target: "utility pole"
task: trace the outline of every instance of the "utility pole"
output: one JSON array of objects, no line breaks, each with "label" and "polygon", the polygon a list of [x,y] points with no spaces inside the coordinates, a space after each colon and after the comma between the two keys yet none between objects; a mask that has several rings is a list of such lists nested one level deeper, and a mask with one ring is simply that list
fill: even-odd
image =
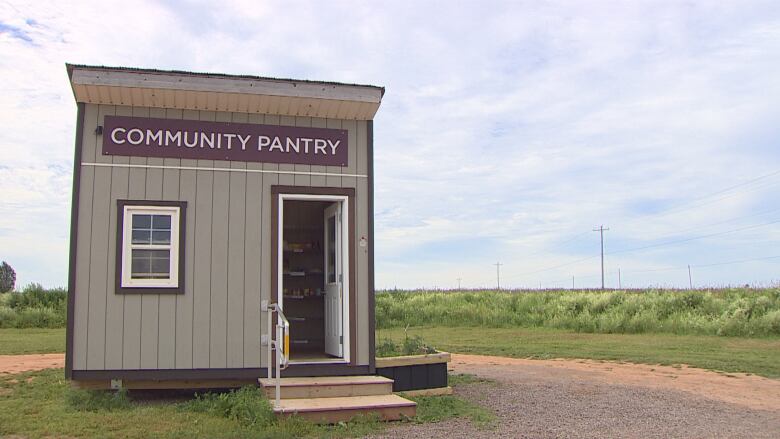
[{"label": "utility pole", "polygon": [[692,283],[691,268],[689,264],[688,266],[689,282],[689,288],[693,290]]},{"label": "utility pole", "polygon": [[497,268],[497,289],[499,290],[501,289],[500,284],[500,266],[504,264],[497,262],[498,263],[492,265],[495,265]]},{"label": "utility pole", "polygon": [[618,270],[619,285],[619,289],[622,289],[622,284],[621,271],[619,267]]},{"label": "utility pole", "polygon": [[600,224],[599,228],[595,228],[592,230],[600,232],[601,244],[601,290],[605,289],[604,263],[604,245],[603,232],[609,230],[609,228],[604,228],[604,226]]},{"label": "utility pole", "polygon": [[572,276],[572,290],[575,289],[575,278],[576,277]]},{"label": "utility pole", "polygon": [[458,290],[462,289],[461,288],[461,280],[462,280],[461,278],[457,278],[458,284]]}]

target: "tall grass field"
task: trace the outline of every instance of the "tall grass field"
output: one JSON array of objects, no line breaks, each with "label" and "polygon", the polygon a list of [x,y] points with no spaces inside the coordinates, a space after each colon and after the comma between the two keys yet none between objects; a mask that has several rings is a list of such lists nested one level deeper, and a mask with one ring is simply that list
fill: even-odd
[{"label": "tall grass field", "polygon": [[67,299],[67,291],[61,288],[47,289],[37,284],[30,284],[21,291],[0,294],[0,328],[57,328],[64,327],[66,323]]},{"label": "tall grass field", "polygon": [[[655,333],[760,337],[780,335],[780,289],[736,289],[709,290],[554,291],[505,291],[483,290],[461,291],[383,291],[376,294],[376,320],[378,329],[398,328],[420,326],[560,329],[585,333],[622,333],[626,334]],[[18,292],[0,294],[0,328],[60,328],[66,325],[67,292],[62,288],[46,289],[35,283]]]},{"label": "tall grass field", "polygon": [[376,320],[378,329],[424,326],[514,328],[553,328],[585,333],[621,333],[625,334],[654,333],[755,337],[780,336],[780,289],[721,289],[717,290],[562,291],[477,291],[455,292],[429,291],[379,291],[376,296]]}]

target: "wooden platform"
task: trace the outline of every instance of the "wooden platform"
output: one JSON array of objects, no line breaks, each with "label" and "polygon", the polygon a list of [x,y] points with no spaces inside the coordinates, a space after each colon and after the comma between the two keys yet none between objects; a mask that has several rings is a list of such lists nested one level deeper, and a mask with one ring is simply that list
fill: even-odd
[{"label": "wooden platform", "polygon": [[[281,384],[281,405],[274,411],[280,416],[290,416],[295,414],[313,422],[324,423],[333,423],[348,420],[359,414],[377,414],[381,420],[397,420],[416,415],[416,403],[391,393],[393,380],[378,376],[340,376],[338,377],[321,377],[283,378]],[[259,381],[271,401],[275,400],[275,380],[260,379]]]},{"label": "wooden platform", "polygon": [[[342,397],[355,396],[385,395],[392,393],[392,386],[393,380],[379,376],[336,376],[332,377],[315,377],[283,378],[281,386],[281,399],[318,398]],[[269,400],[275,398],[275,380],[259,379],[260,384],[264,387]]]}]

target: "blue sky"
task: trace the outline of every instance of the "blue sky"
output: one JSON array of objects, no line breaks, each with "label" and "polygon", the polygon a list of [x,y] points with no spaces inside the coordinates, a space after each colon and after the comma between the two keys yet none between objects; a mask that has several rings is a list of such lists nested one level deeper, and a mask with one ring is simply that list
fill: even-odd
[{"label": "blue sky", "polygon": [[65,62],[235,73],[376,84],[388,88],[375,123],[377,287],[454,287],[459,277],[464,287],[495,286],[495,261],[501,261],[504,286],[540,287],[595,286],[600,283],[597,225],[605,224],[607,284],[616,287],[620,268],[623,286],[687,286],[689,263],[696,285],[769,284],[780,279],[780,229],[780,15],[777,1],[519,2],[254,2],[10,2],[0,3],[0,120],[0,257],[16,268],[20,284],[66,285],[75,108],[64,67]]}]

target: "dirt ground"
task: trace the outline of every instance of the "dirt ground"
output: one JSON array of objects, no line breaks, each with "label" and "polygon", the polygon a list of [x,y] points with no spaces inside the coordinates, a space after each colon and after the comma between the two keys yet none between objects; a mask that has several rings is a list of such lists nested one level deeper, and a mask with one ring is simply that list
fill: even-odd
[{"label": "dirt ground", "polygon": [[41,370],[51,368],[64,368],[64,354],[58,353],[53,354],[40,354],[18,355],[0,355],[0,375],[20,373],[23,372]]},{"label": "dirt ground", "polygon": [[687,367],[656,366],[582,360],[532,360],[453,354],[450,369],[455,373],[468,373],[495,381],[487,384],[469,384],[456,388],[456,394],[490,409],[497,415],[497,421],[491,429],[478,429],[465,419],[455,419],[434,424],[400,425],[389,429],[382,437],[483,438],[507,437],[526,438],[557,438],[561,437],[600,438],[775,438],[780,437],[780,381],[742,374],[725,374]]},{"label": "dirt ground", "polygon": [[[466,373],[489,379],[493,382],[462,385],[455,389],[457,395],[491,409],[498,417],[494,426],[479,429],[466,419],[457,419],[431,424],[401,424],[389,428],[381,437],[483,438],[507,437],[549,438],[568,437],[596,438],[606,437],[645,438],[780,438],[780,381],[746,374],[728,374],[687,367],[659,366],[585,360],[533,360],[473,355],[453,354],[450,368],[453,373]],[[39,354],[33,355],[0,356],[0,375],[50,368],[64,368],[64,354]]]}]

